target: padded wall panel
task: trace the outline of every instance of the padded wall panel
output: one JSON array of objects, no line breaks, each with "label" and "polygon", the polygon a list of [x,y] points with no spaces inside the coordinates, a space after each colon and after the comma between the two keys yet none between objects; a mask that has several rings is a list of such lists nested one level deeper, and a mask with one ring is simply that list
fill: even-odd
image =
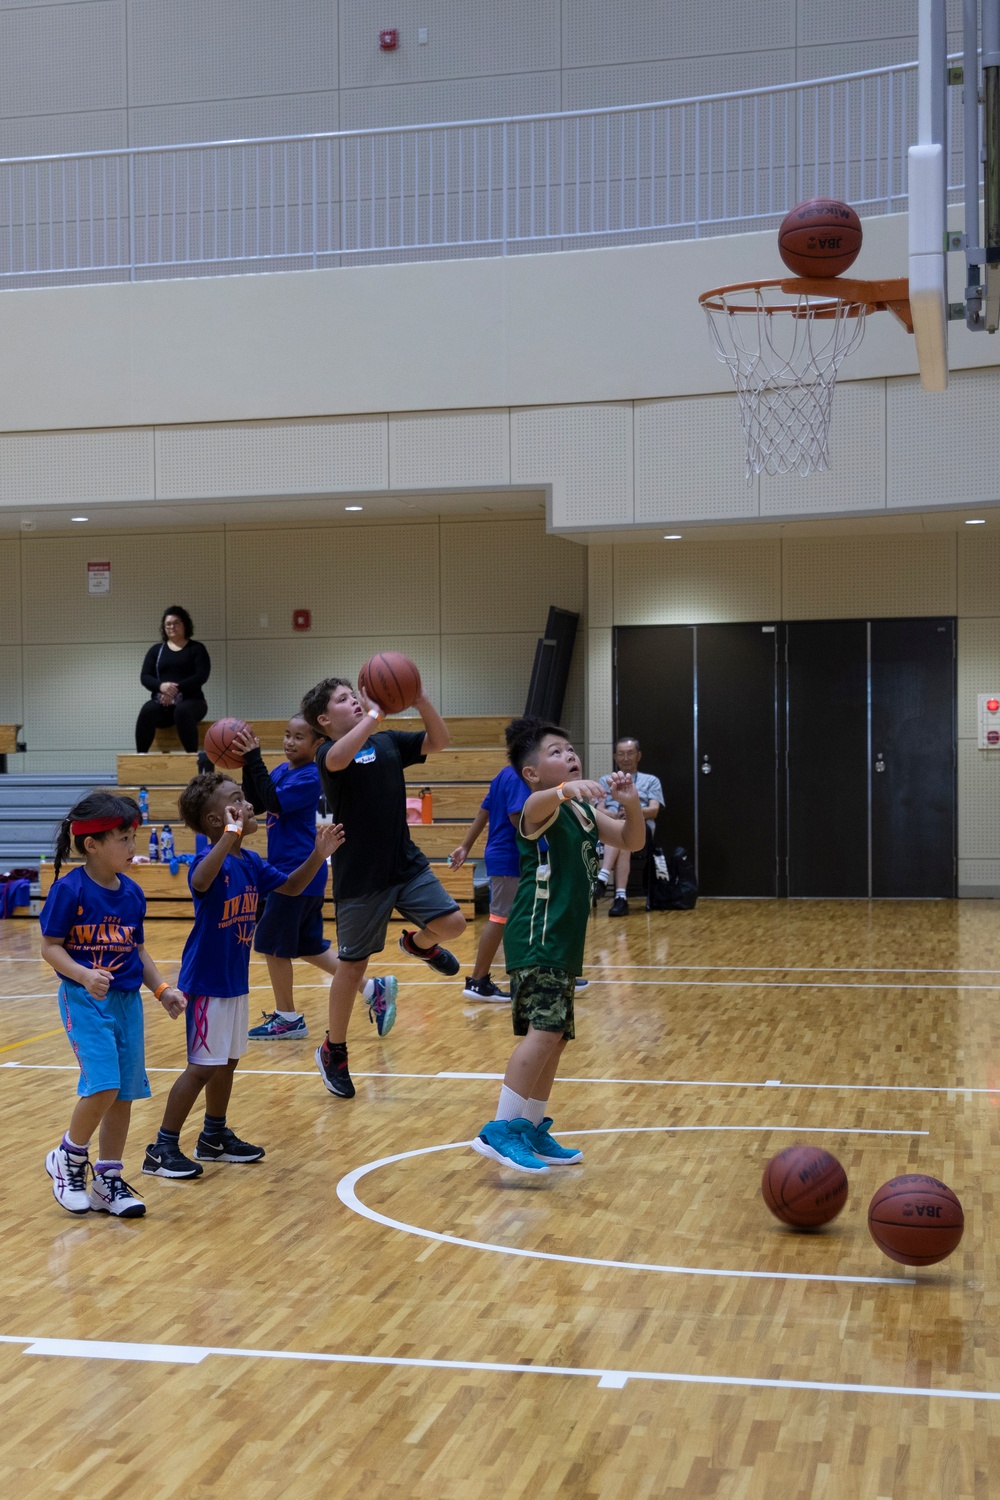
[{"label": "padded wall panel", "polygon": [[[131,640],[145,643],[131,662],[127,678],[132,691],[139,690],[138,676],[144,651],[158,639],[161,612],[172,603],[182,603],[193,615],[196,638],[205,642],[224,635],[224,546],[221,532],[186,533],[175,531],[165,534],[122,534],[90,538],[81,536],[23,539],[24,639],[34,645],[45,643],[106,643]],[[87,562],[111,561],[111,592],[100,596],[87,593]],[[91,653],[89,672],[92,687],[96,661],[103,676],[104,644],[99,654]]]},{"label": "padded wall panel", "polygon": [[440,710],[444,715],[507,714],[513,716],[524,711],[539,632],[495,632],[491,635],[441,634],[441,667],[442,691]]},{"label": "padded wall panel", "polygon": [[[367,635],[343,635],[321,638],[312,635],[269,642],[263,649],[258,641],[229,641],[229,685],[230,711],[251,717],[281,718],[296,711],[305,692],[326,677],[343,677],[355,682],[359,668],[378,650],[400,650],[418,665],[425,690],[433,703],[440,704],[440,648],[438,635],[420,635],[386,629]],[[266,670],[262,670],[262,648],[266,653]]]},{"label": "padded wall panel", "polygon": [[965,894],[968,888],[974,888],[970,894],[979,894],[975,888],[991,887],[1000,889],[1000,859],[988,860],[966,860],[960,859],[958,863],[958,878],[959,896]]},{"label": "padded wall panel", "polygon": [[421,413],[409,415],[390,415],[388,419],[389,483],[393,489],[457,486],[506,485],[510,480],[510,420],[508,409]]},{"label": "padded wall panel", "polygon": [[766,6],[749,6],[738,0],[713,0],[701,6],[664,5],[661,0],[632,0],[625,6],[618,0],[563,0],[563,65],[567,68],[660,58],[678,58],[719,52],[754,51],[763,52],[795,42],[795,0],[773,0]]},{"label": "padded wall panel", "polygon": [[122,108],[126,103],[125,0],[90,0],[86,3],[6,10],[0,13],[0,115],[7,117]]},{"label": "padded wall panel", "polygon": [[339,127],[339,103],[337,91],[320,92],[219,100],[202,103],[176,104],[132,109],[129,114],[130,143],[136,147],[336,131]]},{"label": "padded wall panel", "polygon": [[153,436],[151,429],[135,428],[28,434],[0,433],[0,503],[11,505],[91,501],[154,499]]},{"label": "padded wall panel", "polygon": [[21,646],[17,645],[5,645],[0,645],[0,723],[23,723],[22,672]]},{"label": "padded wall panel", "polygon": [[[137,713],[148,695],[137,679],[143,655],[150,642],[144,639],[110,642],[101,648],[99,672],[95,673],[94,652],[89,644],[30,645],[24,647],[24,713],[25,739],[33,751],[65,750],[69,738],[82,751],[102,750],[111,754],[101,764],[114,765],[114,753],[134,744],[134,729]],[[203,638],[213,660],[213,674],[207,686],[210,719],[226,711],[225,643]]]},{"label": "padded wall panel", "polygon": [[986,619],[960,619],[958,625],[957,656],[957,720],[959,737],[978,739],[978,697],[980,693],[1000,692],[1000,618]]},{"label": "padded wall panel", "polygon": [[336,7],[325,0],[217,0],[129,0],[129,64],[130,98],[133,105],[173,104],[193,100],[326,90],[338,78]]},{"label": "padded wall panel", "polygon": [[595,545],[587,549],[588,596],[587,613],[588,624],[592,627],[610,626],[613,622],[613,580],[614,550],[612,546]]},{"label": "padded wall panel", "polygon": [[960,859],[996,859],[1000,853],[1000,756],[993,752],[979,750],[975,739],[960,739],[958,747],[958,807],[959,811],[958,852]]},{"label": "padded wall panel", "polygon": [[[993,500],[1000,498],[1000,475],[993,443],[984,436],[993,430],[1000,405],[1000,368],[952,372],[946,393],[923,393],[916,378],[890,379],[887,383],[888,507],[937,506],[943,502]],[[941,441],[942,433],[948,433],[948,442]]]},{"label": "padded wall panel", "polygon": [[[390,21],[366,4],[341,4],[341,86],[353,87],[553,69],[560,67],[559,0],[486,0],[470,9],[469,0],[396,0]],[[378,27],[390,23],[400,31],[399,52],[385,54],[378,47]],[[426,44],[418,44],[417,29],[424,26],[429,34]]]},{"label": "padded wall panel", "polygon": [[342,129],[363,129],[453,121],[458,122],[557,112],[561,107],[560,73],[556,72],[535,72],[453,80],[446,79],[428,83],[397,83],[342,90],[340,101]]},{"label": "padded wall panel", "polygon": [[84,113],[41,115],[0,121],[0,157],[12,157],[123,149],[128,143],[127,112],[123,109],[94,111]]},{"label": "padded wall panel", "polygon": [[569,110],[622,106],[778,85],[795,79],[795,52],[789,45],[766,52],[754,51],[722,54],[681,60],[641,61],[620,65],[602,65],[566,71],[563,77],[563,108]]},{"label": "padded wall panel", "polygon": [[[271,530],[229,532],[227,538],[227,596],[229,637],[271,638],[292,635],[292,610],[299,608],[312,610],[312,638],[365,635],[383,630],[388,634],[428,634],[439,630],[439,543],[437,523],[400,526],[306,528],[277,533]],[[257,655],[269,652],[271,647],[257,646]],[[365,658],[360,658],[351,670],[356,673]]]},{"label": "padded wall panel", "polygon": [[959,527],[957,542],[958,556],[958,615],[963,616],[987,616],[1000,615],[1000,537],[979,527],[967,528]]},{"label": "padded wall panel", "polygon": [[[687,519],[756,518],[759,511],[757,482],[747,484],[744,474],[744,452],[737,399],[735,395],[687,397],[655,402],[635,403],[635,523],[667,523]],[[686,461],[688,455],[697,455],[696,461]]]},{"label": "padded wall panel", "polygon": [[597,779],[612,772],[614,768],[613,747],[610,742],[590,742],[587,747],[585,770],[586,776],[591,779]]},{"label": "padded wall panel", "polygon": [[7,645],[21,641],[21,556],[19,539],[0,540],[0,643]]},{"label": "padded wall panel", "polygon": [[824,42],[855,41],[885,37],[916,36],[916,7],[910,0],[884,0],[874,7],[866,0],[843,0],[834,7],[821,0],[798,0],[798,38],[802,46]]},{"label": "padded wall panel", "polygon": [[[615,547],[615,624],[620,625],[732,622],[779,619],[781,615],[781,544],[775,541],[701,542],[678,542]],[[611,736],[595,733],[592,724],[592,737],[599,740]]]},{"label": "padded wall panel", "polygon": [[842,538],[788,539],[782,543],[784,614],[786,619],[812,619],[950,615],[956,612],[956,573],[954,540],[950,535],[942,534],[926,536],[859,536]]},{"label": "padded wall panel", "polygon": [[511,482],[553,483],[552,525],[573,526],[628,524],[633,520],[633,440],[631,403],[598,403],[582,406],[524,408],[511,411]]},{"label": "padded wall panel", "polygon": [[[529,631],[537,638],[543,635],[549,605],[583,613],[586,569],[586,550],[574,543],[546,533],[542,520],[515,520],[441,524],[441,631],[493,634],[499,624],[509,631]],[[489,579],[488,593],[496,607],[484,607],[484,591],[473,582]]]},{"label": "padded wall panel", "polygon": [[385,416],[369,417],[338,417],[225,425],[161,428],[156,431],[157,497],[161,499],[243,495],[372,490],[388,488],[387,425]]},{"label": "padded wall panel", "polygon": [[833,513],[885,510],[885,383],[881,381],[859,382],[842,382],[836,390],[830,436],[831,469],[804,477],[792,473],[775,477],[760,475],[760,513],[762,517],[795,514],[827,515]]},{"label": "padded wall panel", "polygon": [[613,702],[614,690],[613,667],[613,631],[607,628],[590,628],[588,632],[587,693],[588,715],[588,741],[595,743],[611,743],[613,736]]}]

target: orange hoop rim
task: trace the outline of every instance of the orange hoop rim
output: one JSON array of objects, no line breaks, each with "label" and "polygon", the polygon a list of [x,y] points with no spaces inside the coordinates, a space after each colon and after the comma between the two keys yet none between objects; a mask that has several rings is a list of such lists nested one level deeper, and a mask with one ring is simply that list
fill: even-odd
[{"label": "orange hoop rim", "polygon": [[[909,302],[909,287],[907,277],[873,280],[831,277],[827,278],[766,278],[712,288],[699,295],[699,303],[708,312],[728,315],[757,314],[788,314],[798,317],[830,318],[836,315],[855,317],[874,312],[890,311],[910,334],[913,328]],[[726,300],[748,291],[759,293],[769,289],[779,289],[783,294],[800,300],[768,306],[756,301],[732,301]],[[817,299],[803,308],[802,297]]]}]

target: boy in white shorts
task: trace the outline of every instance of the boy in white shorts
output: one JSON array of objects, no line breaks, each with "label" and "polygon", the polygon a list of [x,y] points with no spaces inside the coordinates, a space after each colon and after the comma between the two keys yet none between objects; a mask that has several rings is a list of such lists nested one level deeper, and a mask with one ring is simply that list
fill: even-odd
[{"label": "boy in white shorts", "polygon": [[[249,964],[259,898],[274,890],[292,896],[300,894],[344,837],[339,824],[318,828],[313,854],[293,872],[282,871],[241,846],[243,835],[256,831],[254,812],[236,783],[218,772],[198,775],[183,791],[177,804],[185,825],[208,838],[211,847],[193,863],[188,877],[195,904],[195,920],[183,952],[178,987],[187,997],[188,1065],[170,1090],[157,1140],[147,1148],[142,1170],[145,1174],[177,1179],[200,1177],[203,1161],[247,1164],[264,1158],[264,1148],[241,1141],[227,1125],[226,1114],[238,1060],[248,1049],[249,995]],[[191,1160],[180,1151],[179,1133],[203,1088],[207,1099],[204,1125]]]}]

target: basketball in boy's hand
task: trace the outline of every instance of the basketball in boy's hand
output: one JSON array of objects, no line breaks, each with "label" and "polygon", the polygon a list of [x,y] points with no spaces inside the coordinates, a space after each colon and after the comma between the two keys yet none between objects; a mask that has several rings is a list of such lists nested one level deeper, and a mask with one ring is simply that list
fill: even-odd
[{"label": "basketball in boy's hand", "polygon": [[869,1230],[878,1247],[891,1259],[904,1265],[925,1266],[937,1263],[953,1252],[961,1240],[964,1227],[964,1214],[958,1198],[948,1186],[933,1177],[921,1174],[906,1174],[888,1181],[873,1195],[868,1212]]},{"label": "basketball in boy's hand", "polygon": [[219,770],[240,768],[243,764],[243,755],[233,747],[233,741],[242,734],[249,732],[250,726],[239,718],[227,717],[213,723],[206,732],[204,742],[204,752]]},{"label": "basketball in boy's hand", "polygon": [[762,1181],[762,1195],[770,1211],[782,1221],[797,1228],[814,1228],[829,1222],[844,1208],[848,1195],[848,1181],[842,1165],[832,1154],[818,1147],[803,1144],[786,1147],[768,1162]]},{"label": "basketball in boy's hand", "polygon": [[412,661],[400,653],[388,650],[373,656],[361,669],[358,680],[360,687],[370,699],[387,713],[396,714],[412,706],[423,690],[418,669]]}]

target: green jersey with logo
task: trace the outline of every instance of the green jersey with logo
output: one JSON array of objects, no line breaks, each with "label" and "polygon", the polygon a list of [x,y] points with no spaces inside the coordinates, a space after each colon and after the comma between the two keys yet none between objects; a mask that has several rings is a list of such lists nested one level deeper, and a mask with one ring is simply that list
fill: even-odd
[{"label": "green jersey with logo", "polygon": [[[507,971],[539,966],[554,968],[576,978],[582,971],[586,931],[599,864],[597,845],[599,837],[594,807],[588,803],[570,799],[560,804],[549,822],[528,837],[523,831],[524,813],[517,827],[517,841],[520,857],[520,883],[503,933]],[[543,837],[548,849],[538,847]]]}]

